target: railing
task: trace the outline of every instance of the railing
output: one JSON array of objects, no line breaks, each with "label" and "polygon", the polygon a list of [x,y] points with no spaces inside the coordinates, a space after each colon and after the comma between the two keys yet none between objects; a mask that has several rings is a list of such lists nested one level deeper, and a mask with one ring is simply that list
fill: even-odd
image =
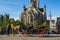
[{"label": "railing", "polygon": [[60,37],[60,34],[48,34],[50,35],[46,34],[18,34],[19,36],[26,37]]},{"label": "railing", "polygon": [[[60,34],[48,34],[50,35],[46,34],[16,34],[12,35],[9,35],[9,36],[13,36],[22,37],[60,37]],[[8,36],[8,35],[0,35],[1,36]]]}]

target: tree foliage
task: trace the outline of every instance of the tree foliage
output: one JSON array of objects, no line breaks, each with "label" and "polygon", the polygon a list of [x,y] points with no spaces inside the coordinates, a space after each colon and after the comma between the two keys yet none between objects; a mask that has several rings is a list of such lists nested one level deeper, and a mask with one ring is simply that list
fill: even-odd
[{"label": "tree foliage", "polygon": [[4,22],[0,21],[0,25],[3,25],[3,23]]},{"label": "tree foliage", "polygon": [[20,21],[18,20],[16,20],[15,23],[15,25],[20,25]]},{"label": "tree foliage", "polygon": [[24,23],[18,20],[16,20],[15,23],[15,25],[19,25],[22,26],[20,27],[25,26]]},{"label": "tree foliage", "polygon": [[14,24],[15,26],[15,20],[13,19],[9,19],[9,24]]},{"label": "tree foliage", "polygon": [[49,31],[50,28],[49,25],[45,22],[40,26],[44,26],[46,29],[46,31]]}]

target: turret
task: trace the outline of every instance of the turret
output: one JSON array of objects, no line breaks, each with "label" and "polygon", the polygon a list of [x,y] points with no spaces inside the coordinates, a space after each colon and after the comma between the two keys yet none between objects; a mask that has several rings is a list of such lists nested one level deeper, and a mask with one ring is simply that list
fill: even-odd
[{"label": "turret", "polygon": [[52,17],[51,12],[50,11],[48,17],[51,21]]},{"label": "turret", "polygon": [[23,5],[23,11],[27,10],[26,9],[25,5]]},{"label": "turret", "polygon": [[43,9],[44,19],[46,20],[47,19],[46,16],[46,5],[44,5]]},{"label": "turret", "polygon": [[46,4],[44,4],[44,8],[43,9],[45,13],[46,11]]}]

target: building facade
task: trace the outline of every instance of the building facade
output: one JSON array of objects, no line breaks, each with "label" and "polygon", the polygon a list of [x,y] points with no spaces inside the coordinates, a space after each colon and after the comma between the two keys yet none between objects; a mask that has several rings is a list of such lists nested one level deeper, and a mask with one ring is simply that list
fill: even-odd
[{"label": "building facade", "polygon": [[60,33],[60,17],[57,17],[57,22],[56,22],[58,33]]},{"label": "building facade", "polygon": [[52,15],[50,11],[48,16],[49,20],[49,21],[50,33],[56,32],[57,28],[56,30],[56,21],[52,19]]},{"label": "building facade", "polygon": [[39,25],[45,21],[46,21],[46,6],[45,4],[43,8],[39,8],[39,0],[30,0],[30,3],[29,8],[26,8],[24,4],[23,8],[23,12],[21,12],[20,17],[20,21],[24,23],[25,25],[29,24],[33,24],[35,26],[39,24]]},{"label": "building facade", "polygon": [[55,20],[51,20],[50,23],[50,32],[53,33],[53,32],[57,33],[56,23]]},{"label": "building facade", "polygon": [[0,15],[0,23],[1,21],[4,25],[4,26],[8,24],[9,22],[9,14],[7,14],[5,13],[4,15]]}]

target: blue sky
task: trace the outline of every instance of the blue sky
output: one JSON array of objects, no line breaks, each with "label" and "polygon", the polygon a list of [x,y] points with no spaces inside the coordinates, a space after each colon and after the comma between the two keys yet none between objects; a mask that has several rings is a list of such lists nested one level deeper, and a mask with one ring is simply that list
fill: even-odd
[{"label": "blue sky", "polygon": [[[10,17],[17,19],[18,19],[21,12],[22,12],[23,7],[24,3],[27,8],[29,7],[29,0],[0,0],[0,15],[6,13],[10,14]],[[39,1],[40,3],[39,4],[41,8],[45,5],[43,4],[46,4],[46,10],[47,16],[51,10],[51,13],[54,19],[55,18],[58,16],[60,16],[60,0],[41,0]]]}]

